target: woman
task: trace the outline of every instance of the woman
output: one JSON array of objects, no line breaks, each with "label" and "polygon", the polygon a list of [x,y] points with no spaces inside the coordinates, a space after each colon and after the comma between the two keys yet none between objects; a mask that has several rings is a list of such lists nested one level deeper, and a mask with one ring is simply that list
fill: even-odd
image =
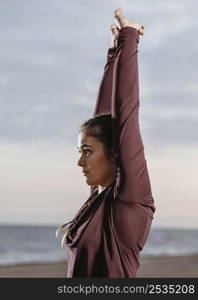
[{"label": "woman", "polygon": [[[93,118],[89,119],[81,125],[78,138],[78,146],[81,154],[78,164],[81,168],[86,178],[86,183],[91,186],[90,196],[72,221],[64,237],[68,252],[68,266],[67,277],[136,277],[139,266],[139,255],[148,237],[155,209],[144,152],[144,148],[140,134],[138,117],[139,105],[139,87],[138,82],[137,45],[139,41],[139,34],[144,35],[144,27],[130,20],[122,15],[121,9],[115,10],[116,26],[112,26],[113,38],[113,47],[109,49],[104,73],[100,87],[97,101]],[[59,228],[64,228],[68,223]]]}]

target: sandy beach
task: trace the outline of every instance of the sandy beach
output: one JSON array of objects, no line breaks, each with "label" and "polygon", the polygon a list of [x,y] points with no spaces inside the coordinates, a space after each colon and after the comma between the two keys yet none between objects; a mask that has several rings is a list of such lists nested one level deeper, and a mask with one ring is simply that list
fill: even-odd
[{"label": "sandy beach", "polygon": [[[193,255],[191,256],[176,256],[170,257],[166,256],[152,257],[150,256],[146,257],[142,257],[140,261],[140,266],[137,277],[151,277],[155,278],[162,277],[177,277],[175,278],[184,277],[184,278],[191,277],[198,278],[198,255]],[[66,277],[67,266],[66,262],[62,262],[58,263],[36,264],[29,264],[6,266],[0,266],[0,277],[3,278],[13,277],[17,278],[28,277],[47,278],[45,277],[57,278]]]}]

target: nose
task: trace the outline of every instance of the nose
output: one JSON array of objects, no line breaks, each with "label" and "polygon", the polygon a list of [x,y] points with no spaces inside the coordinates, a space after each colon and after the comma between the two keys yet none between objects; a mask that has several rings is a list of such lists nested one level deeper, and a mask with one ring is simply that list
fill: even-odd
[{"label": "nose", "polygon": [[82,155],[78,161],[78,166],[83,167],[85,166],[85,163],[82,157]]}]

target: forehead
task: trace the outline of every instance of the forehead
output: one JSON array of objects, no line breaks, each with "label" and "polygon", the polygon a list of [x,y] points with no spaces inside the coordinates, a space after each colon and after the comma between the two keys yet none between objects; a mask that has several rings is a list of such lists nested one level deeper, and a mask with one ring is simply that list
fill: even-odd
[{"label": "forehead", "polygon": [[95,138],[91,136],[87,136],[85,133],[81,132],[80,134],[79,132],[78,139],[78,148],[85,147],[95,147],[100,146],[101,142],[99,141]]}]

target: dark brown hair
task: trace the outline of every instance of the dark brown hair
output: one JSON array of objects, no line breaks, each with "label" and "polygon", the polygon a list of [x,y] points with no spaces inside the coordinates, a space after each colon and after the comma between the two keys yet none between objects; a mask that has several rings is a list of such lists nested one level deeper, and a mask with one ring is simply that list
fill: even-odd
[{"label": "dark brown hair", "polygon": [[[112,158],[113,150],[113,146],[112,125],[112,118],[110,113],[107,113],[103,114],[97,115],[85,121],[80,125],[79,132],[84,132],[86,135],[91,136],[96,138],[101,142],[103,143],[104,147],[104,152],[107,158],[111,159]],[[56,236],[58,236],[59,232],[63,229],[69,224],[70,224],[69,228],[68,229],[63,236],[61,245],[63,245],[63,243],[67,237],[69,237],[72,231],[77,224],[79,219],[83,213],[90,204],[94,199],[92,196],[94,196],[94,195],[93,191],[92,194],[80,209],[75,216],[72,221],[70,221],[58,227],[56,231]],[[94,189],[91,190],[94,191]]]}]

